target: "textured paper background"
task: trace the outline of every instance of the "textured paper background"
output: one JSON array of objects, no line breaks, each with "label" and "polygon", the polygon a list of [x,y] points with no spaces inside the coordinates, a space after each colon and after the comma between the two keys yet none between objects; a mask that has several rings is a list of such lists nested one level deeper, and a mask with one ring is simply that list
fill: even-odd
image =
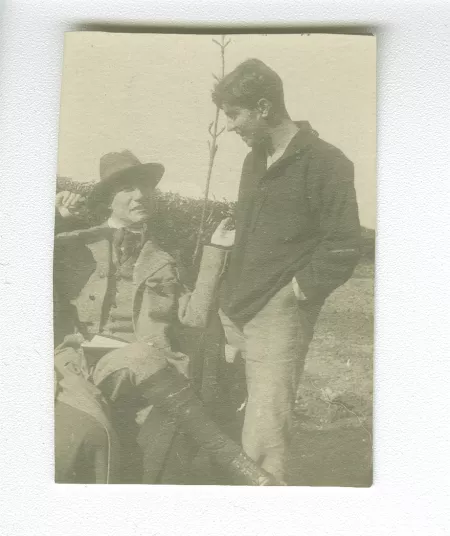
[{"label": "textured paper background", "polygon": [[[1,13],[1,71],[0,218],[1,360],[0,533],[8,535],[189,535],[374,535],[445,535],[448,531],[448,379],[449,353],[446,335],[449,318],[448,252],[449,234],[448,127],[449,121],[448,90],[450,79],[449,30],[450,8],[447,2],[385,2],[285,1],[271,4],[258,2],[150,2],[146,0],[73,2],[16,0]],[[56,171],[59,98],[63,31],[73,29],[76,22],[91,20],[155,20],[161,24],[196,20],[200,22],[276,22],[280,25],[321,21],[330,25],[346,21],[376,27],[378,38],[378,240],[376,312],[375,485],[369,490],[287,488],[256,489],[252,488],[73,487],[53,485],[52,335],[51,287],[54,181]]]}]

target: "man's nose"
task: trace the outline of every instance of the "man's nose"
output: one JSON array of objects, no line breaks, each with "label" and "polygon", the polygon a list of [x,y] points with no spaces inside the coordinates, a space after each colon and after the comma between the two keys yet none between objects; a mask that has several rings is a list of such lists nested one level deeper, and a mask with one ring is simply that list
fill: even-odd
[{"label": "man's nose", "polygon": [[142,189],[140,188],[136,188],[133,192],[133,199],[135,200],[139,200],[143,199],[145,195]]}]

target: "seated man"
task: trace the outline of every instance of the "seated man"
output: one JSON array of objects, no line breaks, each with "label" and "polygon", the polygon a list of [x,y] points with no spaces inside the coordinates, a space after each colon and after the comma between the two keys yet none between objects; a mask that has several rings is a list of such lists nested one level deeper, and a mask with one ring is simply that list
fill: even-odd
[{"label": "seated man", "polygon": [[[142,164],[128,151],[105,155],[100,162],[101,181],[95,187],[91,196],[91,207],[101,204],[110,208],[111,215],[105,225],[58,234],[55,238],[55,288],[62,303],[70,304],[77,313],[73,323],[78,336],[68,335],[55,353],[55,366],[58,377],[56,424],[56,472],[58,481],[81,481],[112,482],[118,479],[118,443],[111,422],[111,408],[122,410],[124,405],[144,411],[146,422],[152,421],[158,426],[144,448],[146,460],[146,482],[157,482],[168,450],[178,427],[188,434],[243,483],[254,485],[276,484],[275,480],[244,455],[240,448],[222,433],[206,413],[188,381],[189,367],[188,357],[173,349],[173,331],[178,323],[196,327],[206,326],[226,260],[226,248],[232,245],[235,231],[226,230],[227,222],[222,222],[212,237],[212,246],[205,246],[195,291],[189,294],[180,281],[174,260],[150,238],[152,216],[155,211],[154,189],[165,171],[161,164]],[[99,360],[91,353],[99,337],[103,346],[103,355]],[[74,440],[75,430],[88,427],[89,435]],[[80,411],[89,416],[81,423]],[[75,419],[76,423],[68,426],[69,419]]]}]

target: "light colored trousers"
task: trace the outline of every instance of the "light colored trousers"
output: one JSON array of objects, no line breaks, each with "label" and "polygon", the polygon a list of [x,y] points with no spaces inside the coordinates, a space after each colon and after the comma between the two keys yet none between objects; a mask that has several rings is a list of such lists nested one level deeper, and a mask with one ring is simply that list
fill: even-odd
[{"label": "light colored trousers", "polygon": [[303,371],[306,354],[313,335],[314,325],[320,310],[320,306],[297,301],[291,282],[277,293],[257,315],[240,330],[221,310],[220,314],[228,345],[240,351],[245,362],[246,379],[248,396],[242,435],[243,450],[254,460],[260,463],[263,468],[278,478],[284,480],[286,456],[291,434],[292,416],[299,380]]}]

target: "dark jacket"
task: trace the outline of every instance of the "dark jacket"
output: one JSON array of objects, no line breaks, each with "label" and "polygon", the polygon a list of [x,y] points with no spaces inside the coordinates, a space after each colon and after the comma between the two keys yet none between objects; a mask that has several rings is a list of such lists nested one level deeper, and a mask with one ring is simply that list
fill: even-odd
[{"label": "dark jacket", "polygon": [[227,296],[222,305],[224,312],[238,325],[244,325],[284,286],[295,276],[301,289],[309,302],[320,303],[335,289],[349,279],[359,258],[360,226],[354,184],[354,170],[352,162],[337,148],[319,138],[307,121],[297,123],[299,130],[290,143],[282,157],[267,169],[265,152],[260,148],[254,148],[247,156],[244,162],[236,211],[236,241],[231,257],[226,288],[223,294]]}]

